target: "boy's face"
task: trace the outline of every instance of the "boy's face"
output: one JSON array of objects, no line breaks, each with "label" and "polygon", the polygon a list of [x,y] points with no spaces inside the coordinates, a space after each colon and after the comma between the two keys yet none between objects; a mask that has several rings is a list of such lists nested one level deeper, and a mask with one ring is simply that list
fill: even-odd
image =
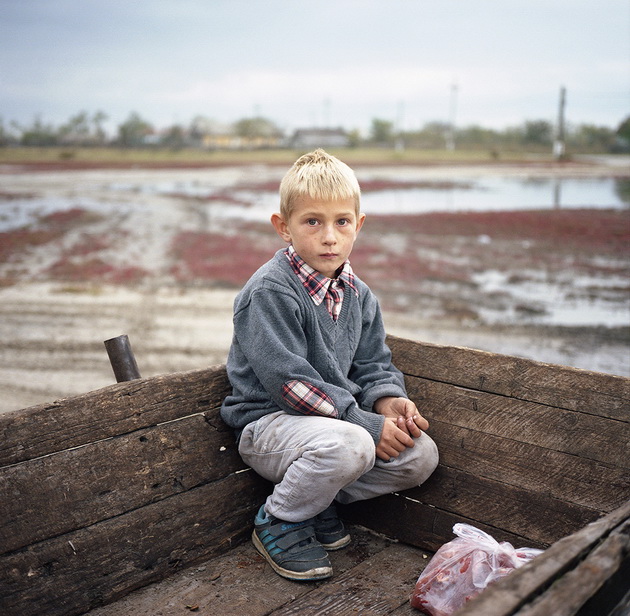
[{"label": "boy's face", "polygon": [[307,264],[327,277],[332,278],[349,256],[358,233],[364,222],[365,214],[361,214],[357,217],[354,199],[331,202],[315,200],[307,196],[298,197],[288,220],[284,220],[280,214],[274,214],[271,220],[277,232],[284,241],[292,243],[297,253]]}]

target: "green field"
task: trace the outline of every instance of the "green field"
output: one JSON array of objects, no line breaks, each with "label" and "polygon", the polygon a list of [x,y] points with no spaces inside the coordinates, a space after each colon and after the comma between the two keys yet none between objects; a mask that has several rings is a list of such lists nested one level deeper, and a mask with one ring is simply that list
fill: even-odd
[{"label": "green field", "polygon": [[[258,163],[267,164],[289,165],[303,152],[292,149],[275,149],[242,151],[186,149],[174,150],[165,148],[135,149],[107,148],[33,147],[0,147],[0,164],[52,165],[57,166],[126,166],[130,165],[149,166],[206,166]],[[431,150],[409,149],[401,151],[382,148],[349,148],[328,150],[349,164],[443,164],[521,162],[552,162],[551,153],[513,152],[499,153],[481,150]]]}]

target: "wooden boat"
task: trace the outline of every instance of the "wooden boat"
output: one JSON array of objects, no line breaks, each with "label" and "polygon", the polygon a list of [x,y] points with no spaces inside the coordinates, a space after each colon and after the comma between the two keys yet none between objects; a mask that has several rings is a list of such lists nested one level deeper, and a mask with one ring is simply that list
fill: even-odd
[{"label": "wooden boat", "polygon": [[455,522],[467,522],[512,545],[545,548],[545,553],[490,587],[459,612],[463,616],[627,614],[630,609],[630,525],[629,422],[630,379],[463,348],[436,345],[389,337],[395,364],[405,373],[409,393],[429,420],[442,457],[438,470],[423,487],[346,507],[341,512],[355,536],[351,546],[332,555],[335,577],[320,583],[294,583],[277,576],[248,542],[255,512],[271,487],[240,461],[231,431],[220,420],[218,409],[229,388],[224,366],[122,382],[87,394],[0,415],[0,555],[0,614],[23,616],[92,614],[96,616],[158,614],[286,615],[291,614],[420,614],[408,604],[417,578],[434,551],[453,538],[452,528]]}]

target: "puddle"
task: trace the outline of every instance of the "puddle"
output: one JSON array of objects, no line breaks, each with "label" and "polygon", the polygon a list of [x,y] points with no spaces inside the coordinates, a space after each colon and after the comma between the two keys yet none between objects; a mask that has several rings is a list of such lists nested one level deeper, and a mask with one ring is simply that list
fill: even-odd
[{"label": "puddle", "polygon": [[514,273],[494,270],[488,270],[473,275],[472,280],[479,285],[479,290],[488,296],[497,296],[497,307],[480,306],[477,310],[482,321],[488,325],[516,323],[523,324],[574,327],[626,327],[630,321],[630,297],[628,281],[620,276],[603,278],[583,276],[572,278],[549,280],[543,272],[518,272],[519,283],[511,282]]}]

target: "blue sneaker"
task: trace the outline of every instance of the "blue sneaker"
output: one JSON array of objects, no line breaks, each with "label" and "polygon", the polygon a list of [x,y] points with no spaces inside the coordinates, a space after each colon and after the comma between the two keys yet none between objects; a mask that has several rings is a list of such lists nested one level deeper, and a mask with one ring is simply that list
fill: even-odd
[{"label": "blue sneaker", "polygon": [[346,530],[342,521],[338,518],[335,505],[332,504],[315,517],[314,526],[316,539],[322,544],[322,547],[328,551],[332,551],[340,549],[349,544],[351,540],[351,536]]},{"label": "blue sneaker", "polygon": [[333,573],[331,563],[325,550],[315,537],[312,519],[296,523],[287,522],[266,514],[262,505],[255,519],[255,526],[252,536],[254,546],[280,576],[293,580],[317,580],[331,577]]}]

